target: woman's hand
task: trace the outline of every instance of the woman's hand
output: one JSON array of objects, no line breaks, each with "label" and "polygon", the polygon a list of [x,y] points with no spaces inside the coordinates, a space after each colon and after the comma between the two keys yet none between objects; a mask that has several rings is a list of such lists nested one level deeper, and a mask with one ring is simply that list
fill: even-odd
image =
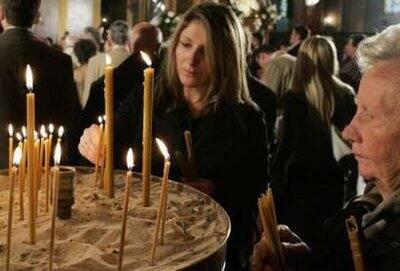
[{"label": "woman's hand", "polygon": [[97,157],[99,151],[102,152],[102,148],[99,149],[98,143],[99,144],[100,129],[98,125],[93,124],[93,125],[86,129],[85,129],[83,134],[80,139],[80,142],[78,147],[79,151],[81,154],[83,156],[95,165]]},{"label": "woman's hand", "polygon": [[[310,248],[294,233],[290,229],[287,225],[278,225],[278,232],[280,239],[286,262],[290,268],[293,268],[293,270],[305,270],[299,266],[303,261],[311,252]],[[272,255],[268,248],[264,235],[263,235],[259,242],[254,246],[253,253],[251,257],[251,271],[258,271],[273,270],[268,255]]]}]

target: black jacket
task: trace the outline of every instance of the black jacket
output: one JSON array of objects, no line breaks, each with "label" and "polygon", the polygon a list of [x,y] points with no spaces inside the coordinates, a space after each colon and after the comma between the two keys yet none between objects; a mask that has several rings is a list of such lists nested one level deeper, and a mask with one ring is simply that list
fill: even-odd
[{"label": "black jacket", "polygon": [[5,129],[9,123],[13,123],[19,131],[21,126],[26,124],[26,92],[25,75],[26,65],[30,64],[33,71],[34,83],[34,91],[36,99],[36,129],[39,130],[39,125],[51,122],[56,126],[63,125],[66,129],[66,136],[68,143],[68,148],[63,148],[63,159],[68,157],[70,162],[74,162],[78,155],[77,148],[77,126],[79,111],[79,102],[73,79],[73,71],[71,58],[55,49],[48,46],[39,40],[28,30],[24,28],[14,28],[3,32],[0,36],[0,127],[3,127],[0,133],[0,166],[5,167],[7,158],[7,140],[8,134]]}]

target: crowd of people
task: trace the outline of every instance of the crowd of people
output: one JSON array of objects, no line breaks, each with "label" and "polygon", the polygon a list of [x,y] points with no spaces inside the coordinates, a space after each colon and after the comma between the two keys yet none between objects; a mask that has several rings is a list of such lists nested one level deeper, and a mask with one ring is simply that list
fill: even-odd
[{"label": "crowd of people", "polygon": [[[287,41],[275,42],[255,33],[247,36],[237,16],[228,6],[211,3],[199,4],[186,12],[171,37],[165,42],[159,27],[143,21],[130,29],[125,21],[112,22],[104,42],[96,28],[88,27],[75,42],[65,35],[58,49],[38,38],[30,30],[38,13],[40,0],[0,0],[0,18],[4,31],[0,36],[0,123],[3,128],[11,122],[18,127],[25,123],[25,66],[30,63],[35,73],[34,89],[37,99],[37,123],[52,123],[66,126],[67,133],[65,162],[73,164],[95,163],[98,150],[99,125],[95,124],[98,115],[104,114],[104,78],[105,54],[110,55],[114,66],[115,150],[115,166],[123,169],[126,150],[133,146],[137,171],[141,172],[143,85],[143,70],[146,66],[138,53],[143,50],[151,56],[156,74],[153,123],[154,137],[162,138],[171,153],[171,179],[184,182],[210,195],[225,208],[231,220],[232,230],[228,243],[226,270],[270,270],[271,255],[257,223],[257,197],[269,187],[273,190],[278,222],[285,225],[278,228],[287,263],[292,270],[354,270],[344,220],[351,215],[356,216],[367,270],[396,270],[400,264],[400,190],[400,156],[396,153],[400,145],[399,95],[400,53],[400,25],[393,25],[375,36],[351,35],[344,49],[346,59],[340,65],[334,40],[327,36],[313,35],[306,26],[293,27]],[[193,152],[197,179],[191,179],[180,166],[178,156],[187,154],[184,131],[190,131],[193,139]],[[6,165],[7,133],[0,133],[0,166]],[[161,176],[163,159],[154,149],[152,172]],[[356,183],[365,179],[367,186],[362,196],[356,196]]]}]

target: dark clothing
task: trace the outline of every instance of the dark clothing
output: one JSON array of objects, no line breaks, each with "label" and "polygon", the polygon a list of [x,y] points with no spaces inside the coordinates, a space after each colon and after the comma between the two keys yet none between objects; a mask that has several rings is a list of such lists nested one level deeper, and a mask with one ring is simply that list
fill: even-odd
[{"label": "dark clothing", "polygon": [[[114,108],[117,109],[120,102],[124,100],[135,84],[142,83],[143,81],[143,71],[146,66],[142,60],[139,53],[137,53],[130,56],[114,70]],[[90,85],[91,86],[88,101],[82,113],[81,120],[81,132],[92,124],[96,123],[98,115],[103,115],[105,111],[104,94],[104,75]]]},{"label": "dark clothing", "polygon": [[[215,113],[208,113],[196,118],[192,118],[186,105],[182,104],[170,112],[160,113],[156,107],[153,122],[153,138],[158,137],[165,142],[171,155],[171,179],[179,180],[182,176],[175,155],[177,151],[186,154],[184,135],[185,130],[191,131],[193,141],[194,157],[199,177],[212,181],[215,186],[215,199],[227,210],[232,222],[232,232],[228,247],[228,270],[240,270],[240,253],[251,247],[252,232],[256,207],[256,200],[260,193],[266,189],[267,183],[267,144],[265,132],[265,125],[261,113],[250,105],[220,105]],[[140,85],[129,94],[118,112],[116,120],[116,138],[118,142],[115,147],[123,151],[116,156],[123,157],[129,145],[134,147],[138,163],[139,172],[141,167],[142,117],[142,90]],[[157,148],[153,147],[152,172],[156,175],[161,175],[163,161]],[[243,255],[248,261],[249,255]],[[246,253],[250,253],[249,249]]]},{"label": "dark clothing", "polygon": [[293,57],[297,57],[301,44],[301,42],[289,50],[288,51],[287,53],[290,55],[295,56]]},{"label": "dark clothing", "polygon": [[[302,237],[305,242],[313,249],[318,235],[325,219],[342,209],[343,203],[343,192],[344,176],[333,156],[330,129],[323,121],[319,113],[308,101],[304,93],[289,92],[284,97],[283,124],[283,137],[278,149],[272,169],[272,186],[276,203],[278,222],[282,224],[286,224]],[[331,121],[340,131],[351,121],[356,109],[354,98],[347,88],[338,88],[334,92],[335,108]]]},{"label": "dark clothing", "polygon": [[[63,158],[64,162],[74,163],[78,157],[77,142],[78,144],[77,126],[80,106],[73,78],[72,61],[70,57],[48,46],[39,40],[27,29],[18,27],[3,32],[0,36],[0,127],[7,127],[8,123],[14,124],[15,129],[20,129],[22,125],[26,125],[26,87],[25,74],[27,63],[32,67],[34,82],[33,86],[36,102],[36,129],[38,130],[41,124],[47,124],[51,122],[56,126],[63,125],[66,129],[66,140],[64,140],[68,146],[63,148]],[[0,166],[4,168],[7,163],[7,138],[7,134],[4,129],[0,134]]]},{"label": "dark clothing", "polygon": [[344,63],[339,72],[339,78],[344,82],[352,86],[357,94],[362,75],[355,58],[351,58],[353,59],[349,59]]},{"label": "dark clothing", "polygon": [[275,93],[253,76],[249,74],[247,76],[248,86],[251,97],[255,103],[259,106],[261,110],[264,114],[266,123],[267,130],[268,142],[270,143],[274,142],[274,128],[276,119],[277,109],[277,99]]},{"label": "dark clothing", "polygon": [[[399,270],[400,266],[400,203],[399,198],[387,200],[383,202],[381,197],[375,188],[364,195],[355,199],[349,203],[347,207],[338,214],[330,218],[325,222],[323,231],[318,246],[313,255],[315,270],[340,271],[354,270],[354,267],[350,245],[345,225],[345,219],[351,216],[356,218],[359,230],[359,236],[363,253],[365,265],[368,271],[390,271]],[[384,227],[380,227],[373,236],[367,233],[367,229],[362,221],[365,221],[366,215],[376,214],[380,215],[379,220],[384,219],[388,224]]]}]

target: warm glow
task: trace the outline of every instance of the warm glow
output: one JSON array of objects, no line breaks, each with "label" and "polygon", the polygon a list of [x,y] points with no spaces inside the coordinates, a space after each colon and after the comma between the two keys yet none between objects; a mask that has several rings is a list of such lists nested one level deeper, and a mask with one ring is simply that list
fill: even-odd
[{"label": "warm glow", "polygon": [[307,6],[313,6],[319,3],[319,0],[305,0],[306,7]]},{"label": "warm glow", "polygon": [[34,138],[35,140],[38,139],[38,132],[36,131],[34,131]]},{"label": "warm glow", "polygon": [[21,131],[22,129],[22,134],[25,139],[27,136],[27,134],[26,127],[24,126],[23,125]]},{"label": "warm glow", "polygon": [[168,150],[166,146],[163,141],[157,138],[156,137],[156,141],[158,145],[160,151],[166,160],[169,160],[170,158],[170,154],[169,156]]},{"label": "warm glow", "polygon": [[60,143],[57,143],[56,148],[55,146],[54,161],[55,166],[58,166],[60,164],[61,156],[61,147]]},{"label": "warm glow", "polygon": [[44,125],[41,125],[40,132],[40,134],[42,138],[46,138],[47,136],[46,130]]},{"label": "warm glow", "polygon": [[33,77],[32,70],[30,66],[31,65],[27,65],[26,70],[26,85],[27,89],[31,91],[32,89],[33,91]]},{"label": "warm glow", "polygon": [[334,15],[330,14],[331,15],[327,15],[326,18],[325,16],[323,20],[326,25],[329,25],[334,26],[336,23],[336,19]]},{"label": "warm glow", "polygon": [[103,115],[103,120],[105,123],[106,119],[106,115]]},{"label": "warm glow", "polygon": [[13,164],[14,166],[18,166],[20,163],[22,156],[22,150],[20,146],[18,146],[14,151],[13,160]]},{"label": "warm glow", "polygon": [[151,57],[150,59],[149,55],[142,51],[140,51],[141,55],[142,58],[145,63],[149,66],[153,65],[152,64]]},{"label": "warm glow", "polygon": [[9,124],[8,127],[9,136],[12,137],[13,135],[13,125],[11,124]]},{"label": "warm glow", "polygon": [[16,137],[18,141],[22,141],[22,137],[21,133],[17,132],[16,135]]},{"label": "warm glow", "polygon": [[98,116],[98,121],[100,125],[103,123],[103,117],[102,116]]},{"label": "warm glow", "polygon": [[54,130],[54,125],[50,123],[48,126],[49,133],[52,134],[53,134]]},{"label": "warm glow", "polygon": [[112,59],[111,58],[107,53],[106,56],[106,65],[109,66],[112,64]]},{"label": "warm glow", "polygon": [[64,132],[64,127],[62,126],[60,126],[58,130],[58,137],[61,138],[63,136]]},{"label": "warm glow", "polygon": [[134,157],[132,148],[129,148],[128,152],[127,153],[127,159],[126,157],[127,163],[127,168],[130,170],[132,170],[134,166]]}]

